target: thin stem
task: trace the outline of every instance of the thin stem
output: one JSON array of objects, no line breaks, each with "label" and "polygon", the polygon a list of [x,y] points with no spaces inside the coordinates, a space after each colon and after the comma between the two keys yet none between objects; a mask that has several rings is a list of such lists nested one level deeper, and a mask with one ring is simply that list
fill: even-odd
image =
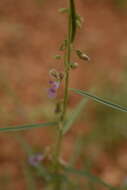
[{"label": "thin stem", "polygon": [[66,56],[65,65],[65,84],[64,97],[63,112],[61,117],[61,121],[63,122],[65,118],[67,106],[68,96],[69,79],[70,64],[71,52],[71,15],[69,14],[68,30],[68,37],[66,50],[66,54],[65,58]]},{"label": "thin stem", "polygon": [[59,130],[57,127],[57,136],[55,148],[54,163],[54,172],[56,175],[56,179],[54,183],[54,190],[58,190],[59,189],[60,190],[61,184],[60,180],[57,175],[59,174],[59,160],[60,152],[62,141],[62,136],[63,138],[62,134],[62,130]]},{"label": "thin stem", "polygon": [[[68,30],[67,44],[65,52],[65,81],[64,96],[63,109],[59,123],[57,130],[58,130],[58,131],[55,150],[54,165],[54,171],[57,175],[59,172],[59,160],[60,154],[62,143],[63,136],[62,131],[64,124],[64,122],[66,114],[67,109],[68,95],[69,79],[70,64],[71,52],[71,14],[69,13]],[[54,186],[54,190],[60,190],[61,187],[61,183],[59,179],[56,179]],[[70,5],[69,6],[70,8]]]}]

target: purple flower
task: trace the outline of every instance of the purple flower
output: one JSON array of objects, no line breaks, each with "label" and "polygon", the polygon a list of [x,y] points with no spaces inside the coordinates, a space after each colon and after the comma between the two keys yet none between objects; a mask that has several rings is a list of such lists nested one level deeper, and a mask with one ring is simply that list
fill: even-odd
[{"label": "purple flower", "polygon": [[56,89],[58,89],[60,85],[60,82],[59,81],[55,81],[53,84],[53,87]]},{"label": "purple flower", "polygon": [[57,93],[56,89],[52,88],[49,88],[48,91],[48,97],[51,98],[55,98],[57,94]]},{"label": "purple flower", "polygon": [[51,86],[48,90],[48,97],[51,98],[55,98],[57,95],[57,89],[59,88],[60,84],[60,82],[58,81],[49,81],[49,83]]},{"label": "purple flower", "polygon": [[29,164],[33,166],[37,166],[40,162],[41,161],[45,158],[44,157],[42,154],[35,154],[37,155],[33,155],[28,158],[28,160]]}]

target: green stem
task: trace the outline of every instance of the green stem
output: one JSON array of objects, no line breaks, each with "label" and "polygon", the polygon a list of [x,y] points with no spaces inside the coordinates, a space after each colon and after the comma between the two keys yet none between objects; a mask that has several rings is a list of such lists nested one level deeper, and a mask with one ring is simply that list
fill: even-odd
[{"label": "green stem", "polygon": [[[65,52],[65,61],[64,59],[65,65],[65,81],[64,96],[63,109],[59,123],[57,130],[57,135],[55,151],[54,162],[54,170],[55,174],[59,174],[59,160],[61,148],[62,144],[63,136],[62,130],[64,125],[64,122],[66,114],[67,109],[68,95],[69,79],[70,64],[71,52],[71,29],[72,31],[71,24],[71,13],[69,13],[68,31],[67,44]],[[56,179],[55,183],[54,184],[54,190],[60,190],[61,188],[61,184],[60,179]],[[70,8],[70,5],[69,6]]]},{"label": "green stem", "polygon": [[56,190],[60,190],[61,188],[61,183],[59,177],[58,179],[59,171],[59,163],[60,151],[62,143],[62,139],[63,135],[62,134],[62,130],[60,130],[60,126],[58,126],[57,131],[57,136],[55,148],[54,163],[54,172],[56,175],[56,180],[54,182],[54,188],[52,189]]},{"label": "green stem", "polygon": [[65,82],[64,97],[63,112],[61,117],[61,121],[63,122],[65,118],[67,107],[68,95],[69,79],[70,64],[71,52],[71,28],[72,30],[71,25],[71,14],[69,14],[68,30],[68,34],[67,45],[66,49],[65,64]]}]

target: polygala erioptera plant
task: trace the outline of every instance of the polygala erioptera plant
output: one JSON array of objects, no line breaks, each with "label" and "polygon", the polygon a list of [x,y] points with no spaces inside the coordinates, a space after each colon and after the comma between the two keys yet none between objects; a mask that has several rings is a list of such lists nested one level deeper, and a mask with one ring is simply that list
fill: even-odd
[{"label": "polygala erioptera plant", "polygon": [[[68,190],[73,189],[73,183],[68,179],[68,175],[73,174],[80,176],[89,178],[90,180],[100,184],[111,190],[117,189],[108,184],[104,182],[100,179],[85,171],[79,170],[71,167],[67,164],[61,162],[60,154],[62,149],[62,143],[64,135],[67,133],[89,99],[90,99],[103,104],[112,108],[120,111],[127,112],[127,108],[121,106],[99,97],[93,95],[83,90],[69,89],[69,79],[71,70],[76,68],[80,65],[71,59],[72,52],[76,53],[79,58],[84,61],[90,61],[89,56],[82,51],[73,47],[73,43],[74,43],[77,32],[77,28],[80,28],[83,20],[77,12],[74,0],[68,0],[68,8],[60,8],[60,12],[68,14],[68,29],[66,38],[60,47],[59,51],[63,51],[63,56],[64,72],[58,72],[55,68],[51,69],[49,73],[51,78],[49,81],[48,98],[57,98],[57,92],[61,87],[61,83],[64,83],[64,90],[63,99],[58,100],[56,104],[55,111],[57,117],[56,121],[44,123],[36,124],[30,124],[21,126],[4,128],[0,128],[0,131],[18,131],[40,127],[55,126],[56,132],[56,141],[52,150],[52,155],[49,160],[51,165],[47,170],[43,168],[43,177],[48,174],[48,178],[46,178],[47,182],[52,185],[48,189],[58,190],[65,189],[62,185],[64,182],[71,186]],[[84,97],[82,101],[76,107],[70,117],[66,117],[68,102],[68,96],[69,90],[70,90]],[[29,162],[32,165],[36,167],[44,159],[42,155],[37,155],[30,157]],[[60,59],[62,63],[62,55],[56,55],[54,59]],[[40,168],[39,171],[40,173]]]},{"label": "polygala erioptera plant", "polygon": [[[62,74],[55,71],[54,70],[50,71],[56,80],[57,81],[53,82],[54,88],[49,89],[51,97],[56,97],[56,92],[57,86],[56,88],[56,83],[61,83],[63,78],[64,82],[64,97],[62,102],[61,109],[59,109],[60,115],[60,116],[57,122],[58,124],[56,133],[57,131],[56,145],[55,145],[53,161],[54,165],[54,173],[59,174],[60,167],[59,163],[61,147],[62,143],[63,135],[68,131],[70,127],[73,122],[65,121],[66,119],[67,104],[68,100],[69,82],[69,78],[71,69],[76,68],[77,68],[78,64],[72,61],[71,58],[71,54],[74,50],[75,52],[79,58],[85,61],[90,61],[90,60],[89,56],[85,54],[85,53],[78,49],[75,50],[73,46],[74,41],[76,36],[77,28],[77,27],[81,27],[82,21],[83,20],[77,12],[75,6],[75,1],[73,0],[69,0],[69,7],[60,9],[60,12],[67,13],[68,15],[68,29],[67,36],[60,48],[60,50],[64,51],[64,61],[63,59],[64,65],[64,70],[63,77],[61,80],[59,76]],[[122,107],[118,105],[115,105],[107,101],[92,95],[84,91],[77,90],[75,89],[70,89],[77,93],[83,96],[86,96],[90,98],[95,99],[94,100],[107,105],[113,108],[118,109],[122,111],[127,111],[127,109]],[[54,188],[56,190],[60,189],[60,182],[57,178]],[[61,59],[61,55],[56,55],[55,58],[57,59]],[[86,104],[86,99],[85,102]]]}]

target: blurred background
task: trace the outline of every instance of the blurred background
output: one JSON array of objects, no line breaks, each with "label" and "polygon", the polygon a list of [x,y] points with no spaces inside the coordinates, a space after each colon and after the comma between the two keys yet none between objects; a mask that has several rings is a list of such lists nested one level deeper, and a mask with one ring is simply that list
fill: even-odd
[{"label": "blurred background", "polygon": [[[66,36],[67,20],[66,14],[60,14],[57,9],[67,6],[67,0],[24,0],[20,1],[14,0],[1,0],[0,3],[0,127],[30,123],[37,123],[49,120],[53,120],[55,116],[53,111],[55,102],[48,99],[47,95],[48,83],[50,79],[49,74],[49,69],[56,68],[61,72],[63,68],[63,62],[53,59],[53,56],[60,53],[59,48]],[[127,107],[127,6],[127,0],[77,0],[76,3],[78,12],[84,19],[84,24],[77,34],[75,47],[84,51],[91,57],[91,63],[86,63],[79,61],[74,55],[74,60],[79,62],[79,67],[75,70],[71,72],[70,87],[92,91],[97,95]],[[65,138],[62,151],[63,157],[67,162],[78,150],[78,155],[75,162],[78,167],[86,168],[100,177],[105,181],[113,185],[119,185],[123,186],[127,184],[127,117],[126,113],[122,113],[90,101],[85,108],[80,118]],[[18,134],[37,152],[43,152],[46,147],[53,143],[53,129],[36,129],[18,133],[0,133],[0,190],[27,190],[26,168],[28,156],[19,140]],[[81,97],[71,92],[69,98],[70,112],[74,107],[79,101]],[[37,180],[38,190],[41,185]],[[63,94],[59,92],[60,98]]]}]

